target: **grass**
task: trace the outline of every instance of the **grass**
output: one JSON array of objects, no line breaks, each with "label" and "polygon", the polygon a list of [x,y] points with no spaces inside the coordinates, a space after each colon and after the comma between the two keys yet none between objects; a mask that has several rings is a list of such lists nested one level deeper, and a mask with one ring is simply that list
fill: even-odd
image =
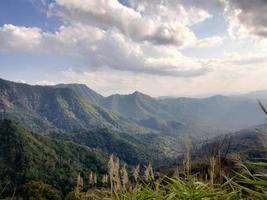
[{"label": "grass", "polygon": [[[199,180],[197,174],[193,175],[188,173],[185,169],[184,172],[177,175],[177,172],[174,177],[161,176],[156,179],[148,177],[147,169],[149,169],[150,173],[154,173],[151,164],[144,168],[144,175],[139,174],[137,175],[135,170],[133,176],[138,177],[138,182],[132,177],[125,178],[126,171],[126,167],[124,164],[122,168],[123,173],[118,173],[121,171],[118,167],[119,160],[112,155],[110,162],[114,162],[110,168],[110,173],[112,178],[109,179],[109,183],[113,187],[106,187],[92,188],[86,192],[78,190],[75,191],[77,198],[73,197],[73,198],[66,197],[66,200],[96,200],[100,199],[107,200],[184,200],[233,200],[242,199],[246,200],[255,199],[267,199],[267,185],[266,174],[262,173],[253,174],[243,163],[237,163],[243,169],[239,172],[236,172],[234,177],[223,177],[223,182],[214,182],[209,178],[207,181]],[[262,162],[260,163],[249,163],[260,168],[266,168],[267,163]],[[121,183],[127,178],[128,187],[125,187],[125,183]],[[211,168],[214,168],[214,160],[211,164]],[[134,180],[131,182],[128,180]]]}]

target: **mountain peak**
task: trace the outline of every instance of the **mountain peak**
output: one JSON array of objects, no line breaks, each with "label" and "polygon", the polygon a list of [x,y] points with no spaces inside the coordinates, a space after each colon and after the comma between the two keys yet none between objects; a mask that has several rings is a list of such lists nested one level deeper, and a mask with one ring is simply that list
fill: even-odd
[{"label": "mountain peak", "polygon": [[144,95],[144,94],[138,91],[136,91],[131,94],[133,95]]},{"label": "mountain peak", "polygon": [[54,85],[54,87],[83,87],[86,88],[84,87],[88,88],[88,86],[84,84],[76,83],[71,83],[67,84],[63,83],[58,84]]},{"label": "mountain peak", "polygon": [[98,103],[103,97],[102,95],[89,88],[87,85],[83,84],[59,84],[54,86],[56,88],[67,88],[71,89],[77,93],[78,94],[82,96],[86,99],[90,101],[95,104],[99,104]]},{"label": "mountain peak", "polygon": [[131,94],[127,96],[141,97],[150,97],[150,96],[141,92],[137,91],[136,91]]}]

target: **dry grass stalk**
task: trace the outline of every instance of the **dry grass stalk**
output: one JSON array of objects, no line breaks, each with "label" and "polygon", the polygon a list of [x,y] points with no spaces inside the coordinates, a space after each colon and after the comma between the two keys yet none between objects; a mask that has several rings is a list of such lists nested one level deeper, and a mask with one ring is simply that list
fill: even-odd
[{"label": "dry grass stalk", "polygon": [[192,146],[191,141],[189,138],[188,140],[185,144],[185,153],[183,163],[185,173],[188,177],[191,173],[191,154]]},{"label": "dry grass stalk", "polygon": [[93,184],[96,185],[97,185],[97,176],[96,171],[93,175]]},{"label": "dry grass stalk", "polygon": [[149,165],[145,167],[145,174],[143,175],[145,175],[144,179],[146,180],[144,181],[150,181],[154,180],[154,174],[153,169],[151,164],[149,162]]},{"label": "dry grass stalk", "polygon": [[102,184],[105,188],[107,186],[108,182],[108,175],[103,175],[102,180]]},{"label": "dry grass stalk", "polygon": [[111,187],[111,191],[113,191],[114,185],[113,187],[113,182],[114,170],[115,166],[114,159],[114,155],[111,155],[108,163],[109,172],[110,180]]},{"label": "dry grass stalk", "polygon": [[140,165],[139,164],[134,168],[133,172],[133,176],[135,180],[136,184],[138,184],[138,181],[140,177]]},{"label": "dry grass stalk", "polygon": [[79,173],[77,178],[76,185],[76,192],[80,192],[81,188],[82,190],[83,184],[83,180],[81,176],[80,175]]},{"label": "dry grass stalk", "polygon": [[92,186],[93,186],[93,172],[91,171],[89,175],[89,187]]},{"label": "dry grass stalk", "polygon": [[179,167],[177,166],[174,172],[173,177],[179,179],[180,177],[179,171]]},{"label": "dry grass stalk", "polygon": [[111,155],[108,165],[109,167],[109,173],[111,186],[111,190],[112,192],[114,191],[116,192],[121,190],[121,183],[119,171],[120,171],[119,161],[118,157],[117,159],[114,155]]},{"label": "dry grass stalk", "polygon": [[124,164],[121,170],[122,182],[122,187],[124,191],[128,191],[129,187],[129,179],[127,170],[126,165],[127,164]]},{"label": "dry grass stalk", "polygon": [[211,157],[209,161],[210,165],[209,173],[210,179],[210,183],[212,187],[214,184],[215,173],[216,159],[213,155],[213,157]]}]

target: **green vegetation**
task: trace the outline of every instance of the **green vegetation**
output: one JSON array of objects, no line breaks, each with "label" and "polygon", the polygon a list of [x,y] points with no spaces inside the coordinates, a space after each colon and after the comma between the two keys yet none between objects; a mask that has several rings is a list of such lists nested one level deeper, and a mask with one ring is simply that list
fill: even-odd
[{"label": "green vegetation", "polygon": [[[206,128],[204,132],[199,128],[209,122],[217,127],[222,126],[230,121],[235,123],[233,119],[241,115],[243,124],[256,122],[260,119],[250,120],[256,114],[251,111],[251,116],[247,117],[245,112],[236,112],[246,106],[249,111],[255,110],[255,106],[250,99],[243,99],[240,104],[239,98],[230,98],[218,96],[201,100],[187,99],[175,99],[159,100],[137,92],[131,95],[116,95],[106,98],[96,93],[83,85],[33,86],[0,80],[0,103],[7,112],[7,118],[16,119],[20,124],[8,119],[0,121],[0,199],[8,197],[29,200],[96,200],[100,199],[123,200],[143,200],[210,199],[267,199],[266,156],[267,143],[265,143],[267,126],[263,125],[247,129],[231,134],[227,138],[217,137],[198,147],[195,139],[210,135]],[[192,144],[183,146],[182,138],[192,139]],[[197,128],[186,123],[198,124]],[[266,114],[263,103],[259,104]],[[186,150],[182,156],[181,149]],[[221,135],[219,131],[213,135]],[[29,130],[37,131],[38,135]],[[156,167],[155,174],[152,166]],[[187,131],[193,134],[190,137]],[[231,123],[228,128],[232,127]]]},{"label": "green vegetation", "polygon": [[[235,172],[235,175],[231,177],[224,176],[221,181],[214,182],[210,175],[215,176],[214,172],[211,170],[208,179],[204,180],[200,180],[197,175],[192,175],[185,170],[183,173],[175,173],[172,178],[165,176],[155,179],[154,177],[152,168],[146,166],[143,177],[141,174],[135,175],[134,183],[129,181],[125,174],[123,168],[119,169],[119,163],[116,158],[109,166],[110,184],[112,188],[92,188],[85,192],[80,187],[76,187],[74,191],[68,194],[65,199],[72,200],[99,200],[103,199],[110,200],[175,200],[179,199],[184,200],[223,200],[227,199],[232,200],[242,199],[246,200],[259,199],[267,199],[267,182],[266,175],[262,173],[254,174],[244,165],[240,161],[235,163],[240,166],[242,170],[239,172]],[[267,163],[260,163],[258,167],[266,167]],[[209,168],[212,169],[212,164],[210,164]],[[148,168],[151,173],[148,173]],[[114,158],[110,157],[112,161]]]},{"label": "green vegetation", "polygon": [[99,174],[105,173],[106,169],[107,156],[99,151],[70,142],[52,139],[48,137],[37,135],[30,132],[18,124],[8,120],[6,120],[0,123],[0,190],[2,195],[10,195],[14,192],[19,193],[23,192],[23,187],[28,181],[35,180],[42,181],[65,193],[70,191],[75,183],[75,179],[80,172],[84,176],[91,171],[95,171]]},{"label": "green vegetation", "polygon": [[54,200],[58,200],[62,199],[62,194],[49,185],[42,183],[44,182],[38,181],[31,181],[27,183],[26,184],[24,188],[24,198],[30,200],[47,200],[45,199]]},{"label": "green vegetation", "polygon": [[179,140],[172,138],[174,137],[164,135],[154,130],[144,128],[133,121],[125,118],[118,114],[95,104],[105,98],[83,85],[68,85],[46,86],[32,86],[25,84],[11,82],[0,79],[0,101],[6,108],[8,118],[14,119],[36,133],[49,135],[53,137],[75,142],[93,148],[97,148],[108,154],[115,154],[122,159],[130,163],[146,162],[148,160],[156,164],[159,160],[163,160],[176,157],[180,149],[180,145]]}]

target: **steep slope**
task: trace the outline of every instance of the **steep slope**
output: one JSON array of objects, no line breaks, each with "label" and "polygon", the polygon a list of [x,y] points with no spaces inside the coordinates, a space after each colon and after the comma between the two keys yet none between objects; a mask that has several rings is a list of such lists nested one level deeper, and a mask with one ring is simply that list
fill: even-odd
[{"label": "steep slope", "polygon": [[74,142],[93,148],[99,149],[104,152],[108,154],[114,154],[129,165],[146,164],[149,162],[155,165],[159,165],[160,162],[164,162],[175,157],[182,151],[179,138],[174,138],[170,136],[163,136],[159,134],[155,133],[139,134],[131,135],[124,133],[117,132],[106,129],[96,129],[89,131],[82,131],[71,133],[64,134],[58,133],[49,135],[52,137]]},{"label": "steep slope", "polygon": [[89,88],[85,85],[81,84],[59,84],[54,86],[56,88],[67,88],[71,89],[79,95],[86,99],[87,99],[94,104],[98,104],[104,97],[98,93],[93,90]]},{"label": "steep slope", "polygon": [[79,172],[80,173],[86,176],[90,170],[96,171],[99,173],[105,173],[106,171],[107,156],[101,152],[93,149],[70,142],[52,139],[44,136],[34,134],[20,125],[9,120],[0,121],[0,177],[1,181],[0,186],[1,191],[6,184],[10,184],[12,189],[17,188],[17,192],[19,192],[22,186],[27,182],[31,180],[40,180],[51,185],[64,192],[67,192],[71,190],[75,184],[75,180]]},{"label": "steep slope", "polygon": [[[156,163],[159,159],[163,160],[177,155],[180,149],[179,146],[180,143],[178,139],[158,133],[157,130],[147,129],[136,124],[135,122],[128,120],[113,112],[93,104],[81,94],[73,89],[65,87],[32,86],[25,84],[20,84],[1,80],[0,82],[0,100],[6,108],[8,118],[15,118],[24,125],[34,131],[40,133],[45,133],[49,136],[66,140],[72,141],[102,150],[108,154],[113,153],[130,164],[136,164],[140,162],[151,162]],[[155,142],[151,143],[152,139]]]},{"label": "steep slope", "polygon": [[143,94],[139,92],[134,92],[133,94],[127,95],[112,95],[108,97],[103,99],[100,103],[100,105],[106,108],[117,112],[126,117],[131,119],[138,120],[149,118],[154,116],[162,118],[165,118],[169,116],[169,114],[164,108],[165,105],[161,104],[160,102],[153,98],[147,95]]},{"label": "steep slope", "polygon": [[153,130],[159,132],[166,134],[181,134],[185,132],[189,132],[197,136],[205,137],[207,132],[210,135],[220,134],[221,130],[236,130],[260,124],[264,122],[264,118],[260,110],[254,97],[263,97],[265,92],[257,92],[246,95],[232,96],[215,96],[207,98],[198,99],[194,98],[181,98],[157,99],[138,92],[128,95],[112,95],[108,97],[104,97],[95,92],[84,85],[78,84],[63,84],[51,87],[45,86],[33,86],[0,80],[0,100],[6,107],[9,114],[28,125],[32,129],[39,132],[87,130],[97,127],[106,127],[123,132],[134,133],[147,133]]},{"label": "steep slope", "polygon": [[[65,131],[88,130],[97,127],[107,127],[109,128],[135,132],[142,131],[137,125],[112,112],[102,108],[90,102],[88,95],[85,91],[71,89],[71,87],[82,87],[80,86],[72,86],[66,87],[60,86],[56,87],[44,86],[30,86],[30,85],[0,80],[0,100],[5,107],[8,115],[22,122],[30,128],[38,132]],[[82,88],[86,90],[83,86]]]}]

